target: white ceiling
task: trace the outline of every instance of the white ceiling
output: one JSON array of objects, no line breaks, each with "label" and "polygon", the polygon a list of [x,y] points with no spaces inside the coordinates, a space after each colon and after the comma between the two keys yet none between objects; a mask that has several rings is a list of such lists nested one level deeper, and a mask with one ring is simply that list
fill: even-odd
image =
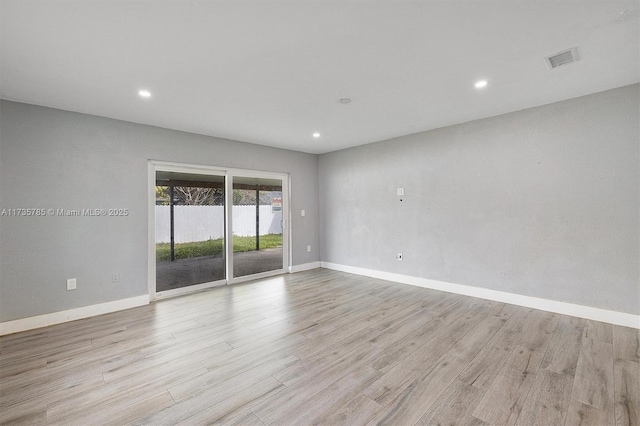
[{"label": "white ceiling", "polygon": [[[1,98],[203,134],[314,153],[322,153],[535,106],[635,83],[640,80],[639,0],[559,0],[537,1],[509,0],[373,1],[351,0],[211,0],[207,1],[127,0],[0,0],[1,26]],[[577,45],[582,61],[551,71],[545,65],[544,57]],[[474,89],[474,82],[482,78],[490,82],[484,90]],[[142,88],[152,91],[152,98],[142,99],[136,93]],[[353,99],[347,106],[337,102],[342,96]]]}]

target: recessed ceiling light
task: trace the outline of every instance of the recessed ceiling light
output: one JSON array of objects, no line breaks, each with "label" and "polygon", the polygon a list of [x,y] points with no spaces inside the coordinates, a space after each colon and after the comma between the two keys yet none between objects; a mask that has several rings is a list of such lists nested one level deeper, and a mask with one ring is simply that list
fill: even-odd
[{"label": "recessed ceiling light", "polygon": [[320,137],[320,133],[316,132],[314,134],[313,132],[313,136],[314,138],[318,138]]},{"label": "recessed ceiling light", "polygon": [[140,90],[138,93],[140,97],[147,98],[151,97],[151,93],[147,90]]},{"label": "recessed ceiling light", "polygon": [[349,104],[352,100],[349,98],[348,98],[344,97],[346,98],[341,98],[337,101],[341,104]]},{"label": "recessed ceiling light", "polygon": [[475,87],[479,89],[482,88],[486,87],[488,83],[487,80],[480,80],[475,83]]}]

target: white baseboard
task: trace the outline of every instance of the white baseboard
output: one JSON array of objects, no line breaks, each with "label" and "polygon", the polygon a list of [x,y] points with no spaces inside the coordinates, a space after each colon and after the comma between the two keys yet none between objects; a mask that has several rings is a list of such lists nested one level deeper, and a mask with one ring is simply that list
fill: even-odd
[{"label": "white baseboard", "polygon": [[0,323],[0,336],[62,323],[104,314],[123,310],[149,304],[149,295],[143,295],[130,298],[67,310],[9,321]]},{"label": "white baseboard", "polygon": [[304,264],[298,265],[294,265],[289,267],[289,273],[293,273],[305,271],[320,268],[321,266],[321,262],[319,261],[315,261],[317,262],[312,262]]},{"label": "white baseboard", "polygon": [[[296,265],[289,268],[290,273],[300,272],[320,267],[390,281],[490,300],[588,319],[634,328],[640,329],[640,315],[625,313],[569,303],[470,286],[362,268],[326,262],[312,262],[306,264]],[[143,295],[130,298],[25,318],[0,323],[0,336],[62,323],[146,305],[149,303],[149,295]]]},{"label": "white baseboard", "polygon": [[614,324],[633,328],[640,329],[640,315],[625,313],[569,303],[499,291],[476,287],[392,273],[326,262],[321,262],[321,267],[325,268],[395,282],[474,297],[537,309],[567,315]]}]

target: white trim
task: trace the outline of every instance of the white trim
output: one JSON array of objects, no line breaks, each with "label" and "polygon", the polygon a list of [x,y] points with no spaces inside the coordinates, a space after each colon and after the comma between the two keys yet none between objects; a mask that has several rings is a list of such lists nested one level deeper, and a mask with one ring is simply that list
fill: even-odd
[{"label": "white trim", "polygon": [[234,269],[234,262],[233,253],[230,248],[233,244],[233,213],[232,215],[233,195],[230,196],[232,202],[228,202],[229,198],[228,194],[233,194],[233,182],[231,176],[225,173],[225,200],[224,204],[225,214],[225,229],[223,253],[225,264],[225,278],[227,285],[231,283],[232,273]]},{"label": "white trim", "polygon": [[174,289],[157,292],[151,300],[157,300],[188,294],[207,289],[227,285],[226,279],[216,281],[192,285]]},{"label": "white trim", "polygon": [[148,161],[153,164],[157,170],[169,172],[204,174],[224,175],[228,169],[215,166],[197,165],[186,163],[171,162],[149,159]]},{"label": "white trim", "polygon": [[148,232],[148,248],[147,250],[148,258],[147,267],[148,265],[147,283],[149,300],[154,300],[156,297],[156,254],[155,231],[155,199],[156,173],[157,163],[149,160],[148,165],[148,214],[147,218]]},{"label": "white trim", "polygon": [[298,265],[289,266],[288,271],[289,269],[289,273],[295,273],[309,270],[316,269],[321,267],[321,262],[319,261],[315,261],[317,262],[312,262],[304,264]]},{"label": "white trim", "polygon": [[320,267],[354,274],[421,287],[453,293],[522,306],[572,316],[609,323],[622,326],[640,329],[640,315],[626,313],[546,299],[465,285],[450,283],[441,281],[361,268],[327,262],[322,262]]},{"label": "white trim", "polygon": [[232,285],[248,282],[249,281],[253,281],[274,276],[281,275],[286,272],[281,269],[277,270],[267,271],[264,272],[248,275],[233,278],[233,281],[228,284]]},{"label": "white trim", "polygon": [[149,298],[147,294],[135,297],[124,299],[57,312],[30,317],[4,322],[0,323],[0,336],[53,325],[114,312],[124,310],[149,304]]}]

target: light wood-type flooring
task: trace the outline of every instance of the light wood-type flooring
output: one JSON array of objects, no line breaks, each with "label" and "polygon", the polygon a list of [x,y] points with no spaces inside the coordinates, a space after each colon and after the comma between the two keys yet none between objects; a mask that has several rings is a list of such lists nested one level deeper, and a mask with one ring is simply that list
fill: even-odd
[{"label": "light wood-type flooring", "polygon": [[509,425],[640,425],[640,347],[638,330],[500,303],[326,270],[319,269],[167,299],[147,306],[0,338],[0,423],[15,424],[105,425],[110,424],[339,425],[420,425],[424,424]]}]

